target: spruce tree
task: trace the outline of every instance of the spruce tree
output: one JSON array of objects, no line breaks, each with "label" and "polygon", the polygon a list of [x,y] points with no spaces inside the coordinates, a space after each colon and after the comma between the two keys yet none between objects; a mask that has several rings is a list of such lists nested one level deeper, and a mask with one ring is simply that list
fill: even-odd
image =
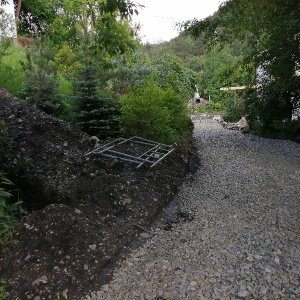
[{"label": "spruce tree", "polygon": [[96,65],[92,58],[86,58],[82,67],[79,68],[77,72],[77,78],[74,83],[76,123],[82,130],[91,135],[94,135],[101,139],[118,135],[119,131],[118,121],[116,120],[117,114],[117,110],[113,104],[112,99],[105,94],[98,91],[99,81],[97,77],[98,70]]}]

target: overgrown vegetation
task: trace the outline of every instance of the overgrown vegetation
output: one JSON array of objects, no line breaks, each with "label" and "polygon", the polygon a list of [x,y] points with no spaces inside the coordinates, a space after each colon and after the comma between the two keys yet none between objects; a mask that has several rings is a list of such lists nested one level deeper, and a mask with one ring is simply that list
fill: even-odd
[{"label": "overgrown vegetation", "polygon": [[[258,85],[258,90],[245,92],[244,96],[246,100],[245,110],[250,126],[254,133],[274,137],[282,137],[289,138],[300,134],[297,123],[292,120],[292,115],[300,108],[300,77],[299,72],[300,50],[300,24],[299,20],[300,6],[299,1],[293,0],[282,1],[274,0],[269,0],[262,2],[258,0],[231,0],[222,4],[218,12],[210,18],[200,21],[195,20],[184,23],[183,26],[187,33],[195,37],[204,36],[205,40],[213,51],[218,44],[225,45],[231,45],[235,39],[243,43],[248,47],[243,52],[243,58],[239,64],[252,73],[252,81],[246,82],[249,87]],[[245,85],[241,81],[239,85]]]}]

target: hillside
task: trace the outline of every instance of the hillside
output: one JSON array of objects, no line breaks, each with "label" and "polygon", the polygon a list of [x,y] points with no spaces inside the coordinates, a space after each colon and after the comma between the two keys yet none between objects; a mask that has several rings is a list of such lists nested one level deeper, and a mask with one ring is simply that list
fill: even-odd
[{"label": "hillside", "polygon": [[[101,157],[85,157],[86,153],[94,148],[94,139],[82,132],[78,128],[46,114],[32,106],[18,100],[2,89],[0,93],[0,118],[6,121],[8,135],[11,140],[11,148],[1,156],[1,164],[8,176],[21,190],[23,209],[26,214],[23,218],[13,237],[16,242],[2,250],[0,265],[1,279],[11,282],[9,299],[33,299],[37,296],[46,299],[55,298],[59,295],[67,295],[70,300],[82,296],[89,290],[96,290],[110,275],[105,273],[105,268],[123,253],[139,232],[156,218],[164,206],[171,201],[191,168],[197,165],[195,157],[190,153],[185,156],[175,152],[152,169],[145,167],[136,170],[136,165]],[[101,145],[110,142],[106,140],[97,142]]]}]

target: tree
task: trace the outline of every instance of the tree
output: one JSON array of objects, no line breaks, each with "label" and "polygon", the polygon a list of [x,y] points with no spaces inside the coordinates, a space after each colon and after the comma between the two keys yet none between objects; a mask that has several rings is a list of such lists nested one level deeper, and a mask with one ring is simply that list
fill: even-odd
[{"label": "tree", "polygon": [[75,46],[78,42],[78,33],[87,28],[94,33],[95,43],[95,50],[101,49],[106,49],[109,53],[124,52],[128,48],[133,48],[133,43],[132,38],[134,33],[130,28],[127,20],[134,14],[138,13],[137,9],[140,5],[124,0],[111,0],[107,1],[101,0],[92,0],[86,1],[80,0],[76,1],[60,0],[51,0],[47,1],[39,0],[27,0],[22,2],[22,7],[20,0],[15,0],[15,6],[20,9],[18,27],[19,34],[24,35],[32,35],[38,33],[41,35],[47,35],[54,43],[59,45],[66,41]]},{"label": "tree", "polygon": [[25,100],[48,113],[57,115],[63,110],[61,99],[57,92],[57,89],[59,85],[57,74],[57,67],[54,61],[54,50],[48,45],[39,44],[36,48],[27,48],[26,58],[26,62],[21,62],[25,72],[26,78],[26,82],[23,88],[23,96]]},{"label": "tree", "polygon": [[77,71],[74,82],[74,91],[75,123],[84,131],[91,135],[95,135],[100,138],[104,138],[118,135],[119,131],[118,122],[116,118],[118,113],[116,108],[109,94],[99,90],[100,86],[99,81],[99,69],[96,63],[96,58],[94,52],[91,50],[90,45],[91,37],[86,30],[83,35],[81,55],[79,58],[80,66]]},{"label": "tree", "polygon": [[192,94],[193,94],[195,85],[199,82],[199,78],[198,74],[190,69],[185,67],[181,59],[175,55],[167,53],[158,59],[153,62],[154,69],[153,73],[155,74],[157,84],[163,88],[166,87],[170,87],[184,99],[189,100]]},{"label": "tree", "polygon": [[74,86],[75,94],[74,98],[75,104],[75,123],[84,131],[91,135],[95,135],[100,138],[112,137],[118,135],[119,130],[116,118],[117,114],[117,109],[113,106],[112,99],[107,94],[98,92],[97,67],[92,61],[87,60],[84,65],[78,69],[78,77],[75,83],[75,88]]},{"label": "tree", "polygon": [[[256,92],[251,92],[247,107],[249,113],[250,123],[259,119],[263,128],[270,132],[273,122],[291,120],[293,111],[300,106],[299,75],[300,47],[300,24],[299,20],[300,8],[300,3],[296,0],[285,0],[287,1],[273,0],[260,1],[258,0],[231,0],[222,4],[219,10],[215,16],[201,21],[195,20],[184,23],[183,27],[187,32],[193,36],[197,36],[204,32],[206,39],[211,46],[215,44],[217,40],[222,43],[227,43],[236,38],[247,42],[249,49],[247,59],[244,60],[244,64],[253,63],[257,69],[262,68],[267,76],[260,83],[260,89]],[[250,109],[258,106],[261,108],[259,112],[257,109]]]}]

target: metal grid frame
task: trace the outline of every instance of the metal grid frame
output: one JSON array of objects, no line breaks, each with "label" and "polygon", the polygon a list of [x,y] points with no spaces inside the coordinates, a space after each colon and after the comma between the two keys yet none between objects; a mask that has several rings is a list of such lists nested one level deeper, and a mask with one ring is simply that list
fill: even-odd
[{"label": "metal grid frame", "polygon": [[[85,154],[85,156],[92,155],[99,155],[111,158],[119,159],[133,163],[138,164],[137,169],[146,164],[150,166],[151,169],[155,166],[170,154],[176,149],[176,144],[172,145],[168,145],[156,142],[136,136],[127,139],[123,138],[119,138],[109,143],[99,147]],[[149,146],[148,150],[139,156],[132,155],[127,153],[114,150],[117,146],[128,143],[134,143]]]}]

